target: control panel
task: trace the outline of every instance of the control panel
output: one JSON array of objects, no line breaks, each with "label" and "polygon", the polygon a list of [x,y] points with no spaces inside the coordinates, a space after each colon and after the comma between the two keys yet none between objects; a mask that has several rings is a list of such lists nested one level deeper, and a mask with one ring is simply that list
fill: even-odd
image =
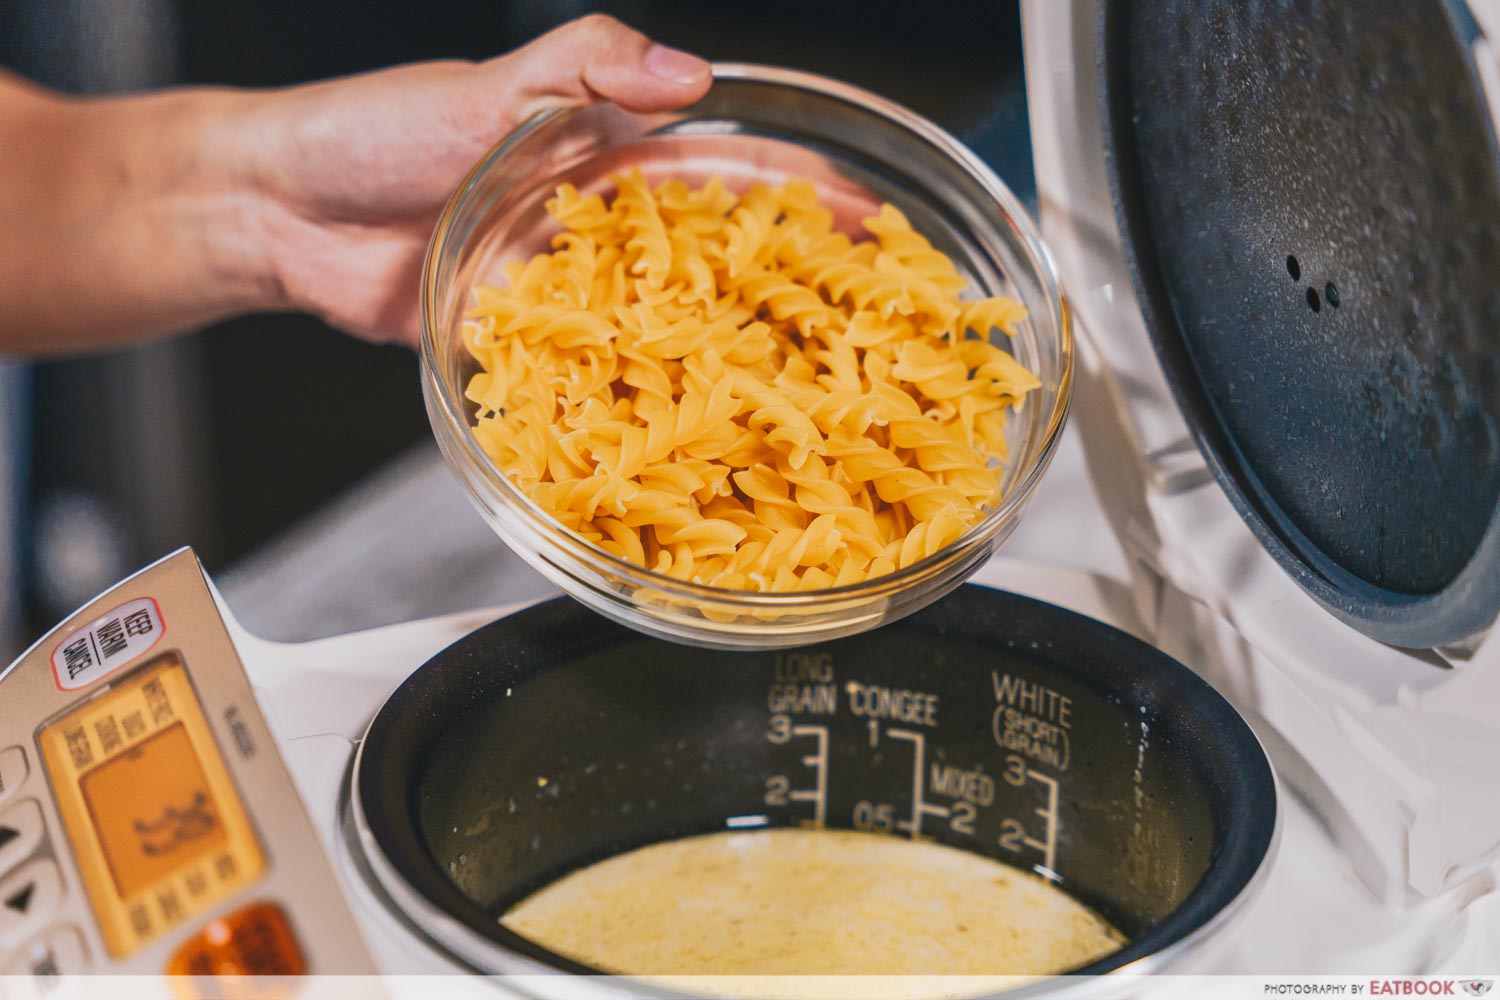
[{"label": "control panel", "polygon": [[242,665],[195,555],[186,548],[133,576],[73,615],[0,674],[0,975],[35,979],[38,993],[48,993],[69,977],[85,974],[253,975],[370,974],[375,970],[340,888],[252,694]]}]

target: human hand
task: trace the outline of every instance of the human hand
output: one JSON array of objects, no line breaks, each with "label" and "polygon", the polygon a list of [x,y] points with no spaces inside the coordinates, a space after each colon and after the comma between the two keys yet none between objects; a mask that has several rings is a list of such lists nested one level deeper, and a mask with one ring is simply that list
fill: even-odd
[{"label": "human hand", "polygon": [[466,172],[499,139],[536,112],[606,99],[632,111],[660,111],[685,105],[703,96],[712,81],[706,61],[658,45],[612,18],[596,14],[565,25],[511,53],[482,63],[428,62],[280,91],[250,94],[213,131],[238,161],[242,179],[254,193],[246,213],[279,306],[314,313],[333,325],[370,340],[416,343],[419,337],[418,292],[422,260],[437,215]]}]

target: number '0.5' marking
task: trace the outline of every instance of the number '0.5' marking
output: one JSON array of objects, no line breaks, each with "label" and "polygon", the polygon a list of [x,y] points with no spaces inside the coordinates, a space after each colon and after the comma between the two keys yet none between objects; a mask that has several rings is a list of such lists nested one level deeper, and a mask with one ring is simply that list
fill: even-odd
[{"label": "number '0.5' marking", "polygon": [[855,829],[863,831],[889,832],[895,828],[894,810],[892,805],[885,803],[876,804],[868,801],[858,801],[854,807],[852,819]]}]

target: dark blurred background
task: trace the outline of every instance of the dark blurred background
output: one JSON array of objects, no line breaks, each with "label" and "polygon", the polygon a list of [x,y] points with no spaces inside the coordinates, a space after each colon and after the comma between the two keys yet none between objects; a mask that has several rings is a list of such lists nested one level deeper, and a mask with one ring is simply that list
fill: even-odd
[{"label": "dark blurred background", "polygon": [[[70,611],[125,574],[184,544],[192,544],[210,571],[244,581],[245,593],[284,594],[298,547],[380,548],[392,542],[378,520],[334,538],[330,533],[374,502],[396,511],[434,480],[413,474],[436,464],[420,394],[415,356],[406,349],[361,344],[305,316],[248,316],[166,343],[79,360],[0,366],[0,666]],[[886,5],[838,0],[720,4],[649,0],[596,3],[531,0],[254,0],[7,0],[0,14],[0,64],[46,84],[76,92],[121,91],[191,83],[279,86],[432,57],[492,57],[580,14],[606,11],[665,42],[713,59],[770,63],[813,70],[878,91],[923,113],[967,141],[1028,203],[1034,196],[1020,59],[1019,20],[1014,0]],[[279,629],[292,637],[403,618],[447,605],[372,607],[348,620],[325,614],[324,628]],[[256,558],[270,543],[320,509],[318,535],[293,534],[276,559]],[[279,631],[269,605],[261,628]],[[471,604],[493,603],[477,592]]]}]

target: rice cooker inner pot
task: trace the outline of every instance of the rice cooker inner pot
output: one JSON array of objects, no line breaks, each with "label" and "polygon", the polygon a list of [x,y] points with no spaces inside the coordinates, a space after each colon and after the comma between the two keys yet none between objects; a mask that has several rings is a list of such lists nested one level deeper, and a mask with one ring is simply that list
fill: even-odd
[{"label": "rice cooker inner pot", "polygon": [[357,761],[355,805],[384,870],[463,939],[437,942],[485,971],[507,971],[507,957],[524,956],[567,971],[591,972],[501,927],[497,918],[527,895],[581,866],[653,842],[725,829],[728,821],[790,827],[820,818],[828,827],[884,829],[905,836],[916,819],[921,836],[1043,873],[1127,933],[1131,944],[1085,970],[1108,971],[1188,939],[1240,896],[1260,869],[1272,844],[1276,812],[1273,776],[1254,734],[1223,698],[1186,668],[1120,630],[1031,599],[967,585],[928,609],[876,632],[793,651],[750,653],[710,652],[640,636],[562,598],[497,621],[440,652],[398,689],[372,724]]}]

